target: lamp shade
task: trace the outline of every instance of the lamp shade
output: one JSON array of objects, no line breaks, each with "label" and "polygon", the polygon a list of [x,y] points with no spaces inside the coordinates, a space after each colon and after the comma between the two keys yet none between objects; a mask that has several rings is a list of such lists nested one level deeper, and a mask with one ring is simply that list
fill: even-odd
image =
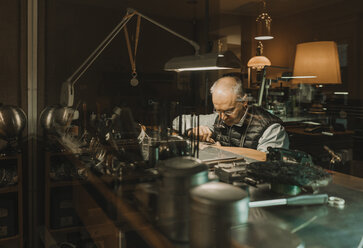
[{"label": "lamp shade", "polygon": [[262,69],[266,66],[271,66],[271,62],[267,57],[263,56],[254,56],[248,61],[247,66],[252,68],[255,69],[261,70]]},{"label": "lamp shade", "polygon": [[226,51],[222,53],[209,53],[201,55],[177,57],[171,59],[164,65],[164,70],[169,71],[175,71],[179,72],[184,71],[213,70],[228,69],[241,68],[241,63],[234,53],[230,51]]},{"label": "lamp shade", "polygon": [[[319,84],[341,84],[341,77],[339,60],[337,46],[335,42],[331,41],[320,41],[318,42],[311,42],[298,44],[296,48],[295,62],[294,63],[293,77],[296,77],[291,81],[294,83]],[[306,76],[316,76],[313,78],[306,78]]]}]

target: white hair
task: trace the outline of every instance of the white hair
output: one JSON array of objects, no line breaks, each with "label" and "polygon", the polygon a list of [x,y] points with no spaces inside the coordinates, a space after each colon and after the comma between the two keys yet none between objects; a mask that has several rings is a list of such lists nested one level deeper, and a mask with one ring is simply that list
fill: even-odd
[{"label": "white hair", "polygon": [[216,81],[213,84],[210,89],[210,93],[213,94],[217,85],[222,79],[229,78],[233,79],[235,81],[235,85],[231,87],[232,92],[241,99],[242,99],[243,95],[243,89],[241,80],[237,77],[231,76],[227,76],[220,78]]}]

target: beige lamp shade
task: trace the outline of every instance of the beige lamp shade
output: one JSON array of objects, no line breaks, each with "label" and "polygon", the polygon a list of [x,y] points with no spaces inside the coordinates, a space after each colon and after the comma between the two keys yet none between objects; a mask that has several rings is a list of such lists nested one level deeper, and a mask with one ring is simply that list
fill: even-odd
[{"label": "beige lamp shade", "polygon": [[[303,43],[297,45],[294,66],[292,83],[319,84],[341,84],[341,77],[339,60],[337,46],[335,42],[331,41],[321,41],[317,42],[313,42]],[[315,78],[308,78],[312,76]]]},{"label": "beige lamp shade", "polygon": [[260,70],[264,68],[266,66],[270,66],[271,64],[270,60],[267,57],[263,56],[254,56],[248,61],[247,66],[252,68]]}]

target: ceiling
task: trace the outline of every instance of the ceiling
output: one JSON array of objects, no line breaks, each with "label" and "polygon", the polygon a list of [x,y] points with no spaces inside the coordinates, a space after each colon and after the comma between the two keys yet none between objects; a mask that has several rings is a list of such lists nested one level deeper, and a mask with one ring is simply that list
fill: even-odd
[{"label": "ceiling", "polygon": [[[334,3],[342,1],[342,0],[286,0],[266,0],[266,8],[271,16],[285,16],[294,14],[312,9],[334,4]],[[263,8],[263,4],[262,0],[222,0],[221,3],[221,13],[226,13],[242,15],[247,15],[245,16],[253,15],[257,15],[261,12]]]},{"label": "ceiling", "polygon": [[[169,17],[174,17],[180,19],[201,19],[205,17],[206,9],[206,2],[209,6],[209,15],[213,16],[221,14],[227,14],[253,16],[257,15],[261,12],[263,7],[262,0],[122,0],[124,1],[116,0],[62,0],[80,4],[101,6],[106,8],[123,9],[126,7],[131,7],[143,13],[150,15],[155,15]],[[266,0],[267,10],[272,17],[284,16],[294,14],[311,9],[330,5],[343,0]]]},{"label": "ceiling", "polygon": [[[209,32],[217,37],[226,37],[228,44],[239,45],[241,40],[240,23],[240,16],[247,16],[256,17],[263,11],[263,4],[262,0],[53,0],[56,1],[65,1],[72,4],[89,5],[121,11],[120,16],[126,13],[125,9],[130,7],[135,9],[143,14],[152,18],[161,17],[173,18],[183,20],[204,20],[208,12],[210,17]],[[273,18],[285,17],[291,15],[301,12],[323,7],[344,1],[350,3],[362,0],[265,0],[268,13]]]}]

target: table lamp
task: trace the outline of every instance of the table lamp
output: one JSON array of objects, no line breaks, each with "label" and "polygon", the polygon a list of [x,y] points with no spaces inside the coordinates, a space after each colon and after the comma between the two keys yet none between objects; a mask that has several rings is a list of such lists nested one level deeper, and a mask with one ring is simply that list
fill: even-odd
[{"label": "table lamp", "polygon": [[[265,67],[266,66],[271,66],[271,62],[267,57],[263,56],[263,45],[261,41],[259,41],[256,50],[256,56],[252,57],[248,62],[247,64],[248,70],[248,88],[252,87],[251,86],[251,81],[252,79],[251,74],[251,70],[254,69],[258,72],[261,72]],[[264,71],[263,74],[265,74]]]},{"label": "table lamp", "polygon": [[295,84],[315,85],[317,88],[317,92],[312,97],[312,91],[308,90],[300,95],[313,102],[309,109],[309,113],[314,114],[325,114],[325,109],[323,108],[321,96],[322,92],[318,89],[324,85],[333,84],[341,84],[341,76],[339,59],[337,45],[334,41],[319,41],[313,42],[301,43],[297,45],[293,73],[292,83]]},{"label": "table lamp", "polygon": [[[315,84],[321,85],[324,84],[341,84],[341,79],[340,66],[337,47],[336,43],[333,41],[319,41],[317,42],[313,42],[301,43],[297,45],[293,72],[292,83]],[[306,76],[311,76],[310,78]]]}]

